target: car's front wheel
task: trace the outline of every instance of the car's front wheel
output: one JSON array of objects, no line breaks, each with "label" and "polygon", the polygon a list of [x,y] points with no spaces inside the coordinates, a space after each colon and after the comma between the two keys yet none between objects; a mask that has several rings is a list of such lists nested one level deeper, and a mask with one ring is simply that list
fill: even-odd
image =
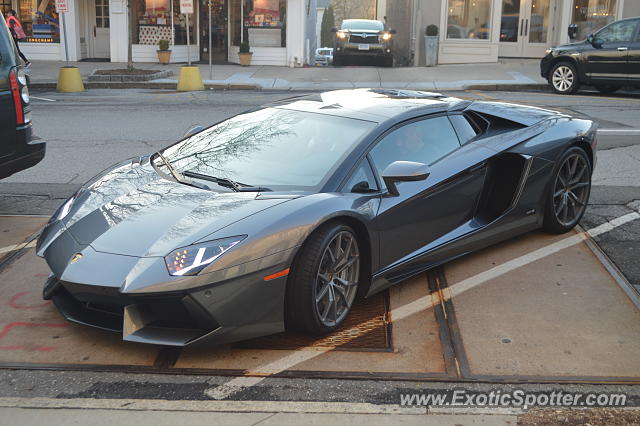
[{"label": "car's front wheel", "polygon": [[577,225],[585,212],[591,189],[591,176],[592,170],[590,161],[584,149],[574,146],[566,151],[556,166],[547,197],[543,227],[546,231],[554,233],[562,233],[567,232]]},{"label": "car's front wheel", "polygon": [[336,223],[322,227],[312,234],[303,246],[292,267],[287,290],[285,311],[287,318],[287,327],[314,334],[324,334],[334,331],[342,324],[350,311],[356,297],[360,275],[360,249],[355,232],[347,225]]},{"label": "car's front wheel", "polygon": [[575,66],[568,62],[560,62],[553,67],[548,79],[550,85],[555,92],[561,94],[573,94],[577,92],[580,85],[577,72]]}]

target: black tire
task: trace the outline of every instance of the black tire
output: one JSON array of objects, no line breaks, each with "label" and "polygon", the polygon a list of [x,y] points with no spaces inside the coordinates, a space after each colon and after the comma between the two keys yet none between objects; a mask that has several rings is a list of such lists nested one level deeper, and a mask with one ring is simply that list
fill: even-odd
[{"label": "black tire", "polygon": [[614,93],[619,90],[622,86],[612,85],[597,85],[596,88],[600,93],[606,94],[610,94]]},{"label": "black tire", "polygon": [[340,55],[335,55],[333,59],[333,65],[338,67],[346,65],[345,64],[345,60],[344,56]]},{"label": "black tire", "polygon": [[393,56],[385,56],[382,61],[382,66],[385,67],[393,67],[394,65],[394,61]]},{"label": "black tire", "polygon": [[[356,297],[360,276],[359,245],[356,234],[349,226],[339,223],[331,223],[316,230],[307,240],[296,257],[289,274],[285,299],[286,328],[316,335],[329,333],[335,330],[344,322]],[[349,268],[357,270],[354,286],[349,286],[348,295],[343,300],[350,299],[351,303],[346,310],[342,310],[338,319],[338,305],[334,303],[336,315],[335,324],[327,324],[326,317],[324,321],[317,297],[324,287],[330,287],[328,280],[322,281],[320,277],[323,266],[322,263],[329,257],[325,257],[326,250],[332,251],[330,247],[337,247],[336,239],[350,235],[353,239],[357,261]],[[334,288],[321,294],[333,293],[335,298],[339,295]],[[353,252],[353,246],[349,246],[349,251],[346,255]],[[327,274],[334,281],[332,272]],[[336,272],[335,277],[341,275]],[[341,308],[347,307],[346,303]]]},{"label": "black tire", "polygon": [[569,62],[559,62],[553,66],[549,74],[548,81],[550,86],[554,92],[561,94],[573,94],[577,92],[580,86],[579,77],[575,66]]},{"label": "black tire", "polygon": [[[546,198],[543,226],[544,231],[558,234],[567,232],[577,225],[585,212],[590,193],[592,168],[589,158],[584,149],[575,146],[570,148],[565,152],[557,163],[550,181]],[[571,172],[573,160],[576,160],[575,172]],[[579,173],[580,177],[575,179]],[[561,208],[564,204],[565,209]]]}]

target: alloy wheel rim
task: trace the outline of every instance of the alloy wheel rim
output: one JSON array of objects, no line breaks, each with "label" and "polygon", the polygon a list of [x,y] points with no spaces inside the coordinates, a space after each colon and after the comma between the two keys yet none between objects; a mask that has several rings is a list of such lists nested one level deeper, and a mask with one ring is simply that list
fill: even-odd
[{"label": "alloy wheel rim", "polygon": [[350,310],[356,295],[359,276],[359,248],[354,235],[347,231],[342,231],[335,235],[323,252],[315,283],[314,297],[317,311],[320,321],[326,326],[332,327],[341,322]]},{"label": "alloy wheel rim", "polygon": [[569,67],[565,66],[561,66],[556,69],[552,77],[553,84],[556,89],[562,92],[568,91],[572,87],[574,80],[574,73]]},{"label": "alloy wheel rim", "polygon": [[591,183],[588,171],[588,164],[586,159],[582,155],[574,154],[565,159],[558,172],[555,183],[553,196],[554,210],[558,222],[565,226],[570,226],[580,217],[586,208]]}]

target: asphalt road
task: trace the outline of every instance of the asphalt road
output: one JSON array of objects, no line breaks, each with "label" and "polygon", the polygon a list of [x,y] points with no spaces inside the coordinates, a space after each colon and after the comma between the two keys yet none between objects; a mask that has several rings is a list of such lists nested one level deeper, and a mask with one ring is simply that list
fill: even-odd
[{"label": "asphalt road", "polygon": [[[49,214],[84,181],[115,162],[133,156],[152,152],[176,140],[193,125],[212,123],[260,104],[297,95],[290,92],[213,92],[179,93],[167,91],[123,90],[94,90],[79,94],[33,92],[33,116],[36,133],[48,142],[47,156],[41,164],[0,182],[0,214]],[[598,121],[602,130],[599,139],[599,159],[590,206],[582,223],[586,229],[640,208],[640,95],[602,96],[587,92],[577,96],[559,96],[547,93],[523,92],[490,92],[468,91],[447,94],[472,99],[499,100],[552,108]],[[205,389],[229,379],[214,377],[180,377],[61,372],[0,371],[0,396],[78,397],[92,395],[103,398],[138,396],[171,399],[200,399]],[[432,389],[453,389],[460,385],[336,380],[315,380],[271,378],[237,396],[240,400],[322,400],[385,403],[397,403],[399,393]],[[630,282],[640,287],[640,222],[634,221],[597,238],[598,244],[622,271]],[[634,406],[640,405],[637,388],[623,387],[632,397]],[[622,387],[613,386],[597,390],[620,391]],[[596,387],[574,386],[578,390],[587,391]],[[531,385],[532,391],[549,386]],[[488,385],[466,385],[488,389]]]}]

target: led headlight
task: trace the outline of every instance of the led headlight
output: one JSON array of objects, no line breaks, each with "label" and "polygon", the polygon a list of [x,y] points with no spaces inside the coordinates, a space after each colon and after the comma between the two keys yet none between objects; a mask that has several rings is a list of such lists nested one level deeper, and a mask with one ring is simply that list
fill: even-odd
[{"label": "led headlight", "polygon": [[165,257],[165,262],[170,275],[175,276],[191,276],[196,275],[206,267],[234,246],[246,238],[246,234],[212,241],[182,248],[175,250]]},{"label": "led headlight", "polygon": [[382,38],[383,41],[387,41],[390,40],[392,35],[389,33],[384,33],[381,38]]},{"label": "led headlight", "polygon": [[337,37],[340,39],[345,39],[347,34],[345,32],[339,31],[337,33]]}]

